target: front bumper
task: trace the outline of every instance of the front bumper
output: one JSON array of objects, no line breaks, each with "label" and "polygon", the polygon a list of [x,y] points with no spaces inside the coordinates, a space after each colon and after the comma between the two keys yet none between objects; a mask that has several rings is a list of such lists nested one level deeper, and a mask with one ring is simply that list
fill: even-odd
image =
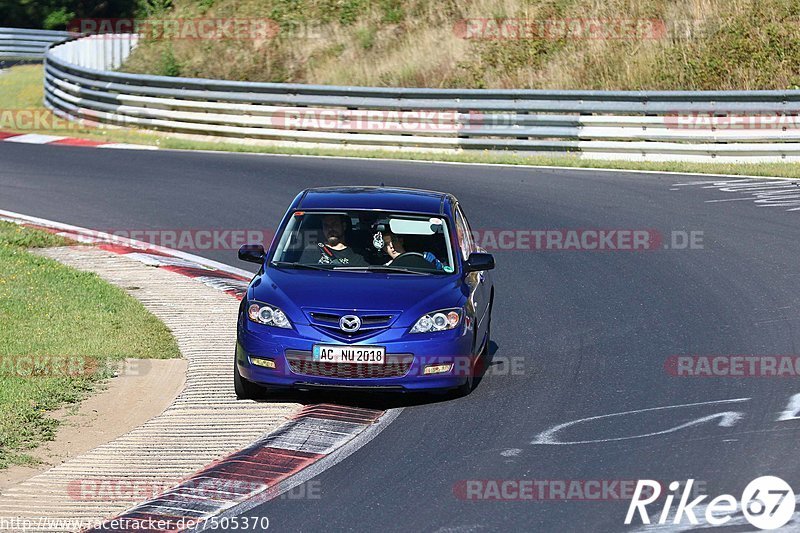
[{"label": "front bumper", "polygon": [[[409,334],[406,328],[389,328],[366,339],[348,344],[327,336],[312,326],[301,325],[291,330],[259,325],[247,321],[244,326],[240,323],[237,339],[236,360],[241,376],[251,382],[270,387],[309,389],[323,388],[412,391],[444,390],[459,387],[466,382],[473,367],[472,332],[462,326],[454,330],[427,334]],[[353,371],[353,365],[328,365],[321,376],[318,368],[310,363],[313,344],[377,345],[386,347],[387,364],[396,365],[390,373],[376,367],[385,365],[358,365],[358,371]],[[453,364],[449,372],[425,375],[422,370],[431,364]],[[270,369],[252,364],[253,357],[273,360],[276,368]],[[305,359],[310,364],[299,364],[297,359]]]}]

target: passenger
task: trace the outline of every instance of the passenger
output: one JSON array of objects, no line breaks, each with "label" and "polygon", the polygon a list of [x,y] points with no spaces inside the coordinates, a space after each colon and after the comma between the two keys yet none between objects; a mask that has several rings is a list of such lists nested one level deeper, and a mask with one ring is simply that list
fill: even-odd
[{"label": "passenger", "polygon": [[322,221],[322,231],[325,241],[318,243],[316,247],[309,247],[304,250],[298,262],[302,264],[320,264],[336,266],[367,266],[368,264],[364,258],[347,245],[345,238],[347,223],[347,217],[343,215],[324,215]]},{"label": "passenger", "polygon": [[444,266],[436,257],[433,253],[429,252],[417,253],[419,252],[407,252],[404,247],[404,241],[402,236],[395,234],[390,231],[385,231],[381,234],[383,242],[383,249],[390,257],[390,261],[384,264],[389,267],[395,259],[401,255],[406,254],[413,254],[422,257],[438,270],[444,270]]}]

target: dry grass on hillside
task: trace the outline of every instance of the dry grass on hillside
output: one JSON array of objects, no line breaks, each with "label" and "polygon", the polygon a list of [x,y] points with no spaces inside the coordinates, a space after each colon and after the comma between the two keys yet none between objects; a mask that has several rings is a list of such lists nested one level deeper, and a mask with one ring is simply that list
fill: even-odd
[{"label": "dry grass on hillside", "polygon": [[[406,0],[175,0],[175,7],[167,13],[153,13],[154,18],[245,17],[270,18],[282,27],[274,40],[198,40],[150,41],[140,47],[125,67],[127,71],[241,80],[387,86],[601,89],[782,89],[800,86],[800,7],[796,0],[506,0],[440,1]],[[573,21],[577,19],[629,20],[660,19],[667,31],[653,39],[579,39],[573,38],[466,40],[454,28],[463,19],[502,19],[506,18],[530,21]]]}]

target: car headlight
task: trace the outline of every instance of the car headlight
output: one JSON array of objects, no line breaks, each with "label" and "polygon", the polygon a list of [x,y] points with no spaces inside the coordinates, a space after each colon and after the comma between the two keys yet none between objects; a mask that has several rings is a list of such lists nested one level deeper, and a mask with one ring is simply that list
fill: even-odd
[{"label": "car headlight", "polygon": [[255,323],[282,328],[292,328],[291,323],[282,310],[278,307],[258,302],[251,301],[247,307],[247,314],[249,319]]},{"label": "car headlight", "polygon": [[425,333],[449,330],[453,329],[458,326],[461,321],[462,315],[462,309],[458,308],[440,310],[428,313],[419,318],[410,331],[412,333]]}]

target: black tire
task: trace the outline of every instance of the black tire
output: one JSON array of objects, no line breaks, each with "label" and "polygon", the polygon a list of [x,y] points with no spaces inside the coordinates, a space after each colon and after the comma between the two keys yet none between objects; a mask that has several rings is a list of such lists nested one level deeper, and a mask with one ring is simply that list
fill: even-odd
[{"label": "black tire", "polygon": [[491,325],[493,302],[493,298],[494,294],[492,294],[490,301],[488,321],[487,326],[486,341],[481,353],[481,357],[487,357],[489,354],[489,348],[491,340]]},{"label": "black tire", "polygon": [[465,382],[461,385],[454,389],[452,394],[454,398],[459,398],[464,397],[470,394],[474,387],[474,375],[477,362],[480,356],[473,360],[467,374],[467,378]]},{"label": "black tire", "polygon": [[241,376],[238,368],[238,364],[234,360],[234,388],[237,399],[241,400],[250,399],[255,399],[262,395],[264,391],[263,388],[245,379]]},{"label": "black tire", "polygon": [[475,386],[475,375],[480,367],[478,366],[485,364],[489,355],[489,348],[491,336],[491,313],[493,305],[493,293],[490,302],[486,338],[484,345],[480,352],[472,363],[466,382],[456,389],[456,397],[464,397],[471,393]]},{"label": "black tire", "polygon": [[472,392],[474,385],[474,378],[473,374],[474,370],[474,363],[473,368],[470,370],[469,375],[465,383],[458,387],[455,391],[455,397],[459,398],[464,397],[468,395]]}]

